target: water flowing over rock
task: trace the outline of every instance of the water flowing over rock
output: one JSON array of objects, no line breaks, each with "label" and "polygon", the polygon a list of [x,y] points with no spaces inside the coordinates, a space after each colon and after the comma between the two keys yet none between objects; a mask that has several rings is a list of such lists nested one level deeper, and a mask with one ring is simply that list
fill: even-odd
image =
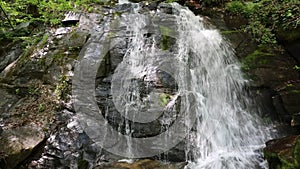
[{"label": "water flowing over rock", "polygon": [[[111,70],[109,56],[105,54],[109,42],[105,33],[100,36],[91,37],[90,42],[82,52],[84,60],[76,73],[80,74],[75,83],[82,86],[75,86],[76,104],[74,108],[81,111],[79,119],[88,135],[99,145],[116,154],[130,158],[145,157],[151,157],[157,152],[170,148],[182,140],[169,135],[179,135],[188,136],[185,142],[186,160],[195,160],[187,166],[194,168],[244,168],[265,167],[260,149],[268,137],[267,130],[261,123],[255,113],[249,108],[247,96],[243,90],[246,82],[241,73],[239,64],[228,44],[216,30],[210,28],[201,17],[197,17],[190,11],[175,4],[171,6],[165,5],[158,6],[158,10],[168,8],[173,10],[165,14],[159,12],[155,14],[141,14],[137,12],[141,10],[137,5],[129,15],[123,14],[120,18],[119,26],[126,28],[129,37],[124,45],[128,48],[122,60],[115,69]],[[86,79],[97,77],[97,81],[99,92],[96,93],[98,105],[85,106],[92,100],[94,82]],[[165,83],[164,76],[158,76],[159,71],[165,72],[173,77],[176,83],[169,80]],[[178,120],[185,125],[175,130],[171,128],[177,125]],[[103,115],[113,127],[108,128],[103,120]],[[161,32],[162,40],[157,37],[157,32]],[[156,22],[162,18],[169,18],[163,22]],[[95,66],[86,71],[92,62]],[[152,132],[143,133],[150,127]],[[101,111],[102,115],[90,113]],[[170,111],[160,111],[171,107]],[[101,67],[96,74],[97,65]],[[174,84],[167,87],[163,84]],[[176,39],[170,42],[166,39]],[[159,120],[154,122],[151,118]],[[160,140],[160,145],[155,139]],[[111,84],[110,92],[103,92],[109,90]],[[167,89],[173,86],[173,90]],[[169,145],[164,147],[164,143]],[[162,43],[158,44],[159,39]]]},{"label": "water flowing over rock", "polygon": [[[15,146],[6,146],[0,157],[0,165],[8,168],[21,167],[35,169],[53,168],[144,169],[228,169],[254,168],[261,169],[268,168],[262,152],[265,141],[271,138],[272,124],[264,124],[259,115],[259,104],[251,100],[247,90],[250,84],[255,88],[265,87],[269,89],[256,94],[265,96],[261,102],[268,101],[271,106],[265,111],[277,111],[296,127],[300,124],[298,100],[299,96],[298,81],[292,81],[300,75],[292,67],[296,62],[290,57],[282,59],[281,55],[274,57],[268,68],[260,65],[269,55],[259,58],[257,64],[248,65],[252,75],[257,75],[255,83],[248,83],[241,71],[241,65],[238,60],[255,51],[256,46],[247,42],[251,37],[241,33],[228,39],[234,41],[231,46],[207,18],[194,15],[190,10],[175,3],[170,4],[155,2],[130,3],[123,0],[113,8],[101,8],[99,13],[86,14],[70,12],[63,21],[64,27],[51,30],[45,35],[46,42],[41,42],[27,53],[23,55],[17,44],[13,44],[8,52],[1,49],[0,54],[4,56],[0,63],[0,95],[5,96],[0,98],[0,145],[7,145],[13,141]],[[270,143],[264,152],[271,152],[271,156],[265,155],[269,161],[275,153],[281,161],[281,151],[273,152],[274,145]],[[74,89],[71,97],[71,83]],[[293,143],[294,149],[299,144]]]}]

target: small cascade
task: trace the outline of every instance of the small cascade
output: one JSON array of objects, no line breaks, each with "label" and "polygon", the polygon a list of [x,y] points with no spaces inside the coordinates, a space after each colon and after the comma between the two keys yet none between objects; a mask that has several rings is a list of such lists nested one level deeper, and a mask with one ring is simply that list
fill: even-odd
[{"label": "small cascade", "polygon": [[[264,145],[264,143],[267,138],[266,129],[261,123],[255,112],[252,112],[247,105],[249,101],[244,90],[247,82],[243,77],[239,64],[230,46],[222,37],[218,31],[209,27],[201,17],[194,15],[191,11],[176,4],[173,4],[173,13],[178,14],[175,15],[177,23],[176,46],[172,54],[174,63],[169,65],[176,64],[177,74],[172,75],[176,81],[178,88],[175,94],[181,98],[181,105],[183,105],[181,112],[190,113],[196,118],[195,127],[192,119],[188,116],[184,119],[186,124],[191,124],[187,129],[196,128],[196,133],[186,129],[188,137],[186,152],[188,159],[191,155],[194,160],[187,166],[193,169],[224,169],[228,168],[232,169],[251,168],[265,168],[260,150]],[[155,44],[155,39],[145,37],[145,29],[150,19],[144,15],[137,13],[138,9],[134,9],[135,13],[127,16],[128,21],[127,31],[131,33],[130,44],[122,62],[116,69],[113,79],[112,90],[118,92],[114,98],[115,105],[120,112],[124,112],[123,116],[132,121],[144,123],[153,121],[161,115],[157,111],[160,107],[156,100],[159,100],[160,93],[151,92],[147,97],[140,97],[144,94],[139,84],[141,79],[148,85],[156,79],[155,75],[162,61],[161,51]],[[126,134],[130,136],[134,127],[126,121]],[[131,137],[127,137],[127,143],[129,147],[128,153],[132,153],[132,148]]]},{"label": "small cascade", "polygon": [[[107,31],[97,39],[96,35],[89,45],[97,49],[82,51],[84,61],[79,70],[85,75],[77,79],[74,94],[79,95],[77,109],[81,111],[79,118],[85,130],[94,142],[107,151],[113,154],[130,159],[152,157],[161,154],[168,156],[168,151],[180,144],[184,144],[183,156],[177,161],[188,161],[186,169],[244,169],[253,168],[262,169],[268,167],[262,156],[262,149],[266,140],[270,139],[270,130],[262,122],[256,109],[251,109],[251,100],[246,92],[247,80],[243,77],[240,64],[236,58],[233,50],[228,42],[200,16],[195,16],[192,11],[175,3],[158,5],[156,11],[145,9],[137,4],[123,5],[124,8],[130,7],[131,12],[121,14],[118,21],[112,23],[110,28],[112,32]],[[89,104],[95,88],[93,78],[97,76],[98,67],[106,64],[106,59],[112,55],[109,50],[114,50],[113,45],[110,49],[106,46],[120,37],[124,41],[122,57],[113,70],[105,75],[99,76],[99,83],[110,90],[99,98],[97,104]],[[128,2],[118,1],[121,5]],[[173,157],[177,155],[173,150]],[[123,33],[118,35],[118,31]],[[79,82],[84,81],[83,85]],[[88,81],[84,79],[93,79]]]},{"label": "small cascade", "polygon": [[239,64],[229,44],[225,41],[217,30],[211,29],[207,26],[201,17],[196,16],[190,11],[174,3],[173,7],[180,12],[177,17],[179,37],[177,41],[178,47],[176,58],[189,65],[189,71],[181,71],[183,76],[190,76],[191,91],[197,96],[201,96],[201,102],[204,102],[193,113],[197,114],[196,136],[193,140],[194,148],[190,149],[196,161],[189,164],[189,167],[195,169],[225,169],[264,168],[262,155],[259,150],[263,148],[265,142],[268,136],[268,130],[261,123],[255,112],[251,111],[248,107],[249,99],[245,93],[244,88],[247,82],[242,75]]},{"label": "small cascade", "polygon": [[119,4],[125,4],[130,2],[127,0],[119,0],[118,3]]}]

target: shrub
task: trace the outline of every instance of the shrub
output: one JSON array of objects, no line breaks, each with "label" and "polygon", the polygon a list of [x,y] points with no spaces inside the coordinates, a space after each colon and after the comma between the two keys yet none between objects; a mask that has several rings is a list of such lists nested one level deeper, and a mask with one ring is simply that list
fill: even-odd
[{"label": "shrub", "polygon": [[241,15],[249,20],[249,24],[245,26],[245,30],[249,32],[256,38],[257,42],[264,44],[273,44],[277,43],[275,34],[281,31],[285,31],[294,30],[299,28],[300,20],[300,1],[292,0],[262,0],[260,1],[254,1],[248,2],[234,1],[227,3],[225,8],[227,12],[233,15]]}]

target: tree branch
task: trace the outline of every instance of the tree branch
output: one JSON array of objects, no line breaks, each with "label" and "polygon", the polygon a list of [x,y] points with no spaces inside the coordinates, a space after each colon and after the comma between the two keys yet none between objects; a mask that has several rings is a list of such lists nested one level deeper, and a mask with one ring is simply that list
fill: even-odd
[{"label": "tree branch", "polygon": [[11,22],[11,21],[8,16],[4,10],[0,4],[0,6],[1,10],[4,14],[8,21],[12,29],[14,30],[14,28]]}]

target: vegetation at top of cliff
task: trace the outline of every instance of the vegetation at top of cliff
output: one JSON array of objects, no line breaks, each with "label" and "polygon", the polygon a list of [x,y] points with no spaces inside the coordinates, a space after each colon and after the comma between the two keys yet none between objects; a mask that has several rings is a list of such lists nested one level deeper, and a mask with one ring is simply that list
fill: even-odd
[{"label": "vegetation at top of cliff", "polygon": [[299,29],[300,21],[300,1],[296,0],[255,0],[253,1],[232,1],[226,4],[225,10],[233,15],[240,15],[247,19],[248,19],[248,25],[245,26],[245,30],[249,32],[253,35],[257,42],[265,45],[269,45],[276,44],[278,40],[279,35],[283,32],[292,32],[294,31],[299,33],[292,34],[295,36],[288,38],[292,40],[300,37]]},{"label": "vegetation at top of cliff", "polygon": [[[0,40],[7,39],[15,39],[16,37],[20,37],[27,36],[33,32],[40,32],[42,27],[54,27],[60,25],[65,13],[69,11],[80,12],[91,12],[95,10],[95,5],[112,5],[115,1],[91,0],[76,0],[72,1],[64,0],[4,0],[0,2],[1,9],[0,10]],[[26,28],[31,27],[34,29],[27,30],[21,29],[27,24]]]}]

